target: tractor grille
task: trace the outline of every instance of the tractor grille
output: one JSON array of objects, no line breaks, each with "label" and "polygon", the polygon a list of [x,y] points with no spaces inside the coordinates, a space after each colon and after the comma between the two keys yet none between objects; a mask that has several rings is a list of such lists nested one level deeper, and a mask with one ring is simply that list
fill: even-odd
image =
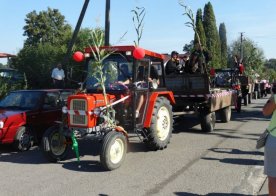
[{"label": "tractor grille", "polygon": [[[70,108],[71,110],[80,111],[87,111],[87,101],[82,99],[72,99],[70,103]],[[70,124],[72,125],[76,125],[87,126],[87,120],[88,120],[86,115],[79,115],[71,114],[70,117]]]}]

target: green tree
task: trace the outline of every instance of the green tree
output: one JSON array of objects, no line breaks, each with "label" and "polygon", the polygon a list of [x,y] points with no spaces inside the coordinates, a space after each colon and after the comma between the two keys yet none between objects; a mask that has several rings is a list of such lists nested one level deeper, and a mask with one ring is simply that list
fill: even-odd
[{"label": "green tree", "polygon": [[[201,44],[203,47],[204,49],[206,46],[206,38],[204,29],[203,25],[202,16],[202,10],[200,9],[197,10],[196,19],[196,30],[199,36],[201,43]],[[197,43],[198,43],[198,39],[195,33],[194,40],[194,44]]]},{"label": "green tree", "polygon": [[203,22],[204,32],[205,30],[206,42],[207,50],[211,53],[212,57],[212,61],[210,63],[211,66],[216,68],[220,68],[221,66],[221,59],[220,42],[219,37],[218,30],[216,26],[216,21],[214,13],[213,8],[210,2],[208,2],[204,7]]},{"label": "green tree", "polygon": [[253,78],[255,78],[256,73],[262,77],[263,77],[264,73],[264,64],[265,60],[263,50],[257,46],[258,45],[248,38],[245,38],[245,39],[242,46],[239,37],[237,40],[233,42],[230,46],[230,53],[228,56],[232,59],[229,59],[229,62],[234,66],[233,57],[235,55],[239,56],[240,52],[240,48],[243,47],[243,57],[244,58],[239,61],[242,61],[245,68],[245,73]]},{"label": "green tree", "polygon": [[28,81],[29,87],[34,88],[50,88],[52,83],[51,78],[51,72],[57,63],[62,60],[64,55],[66,51],[66,45],[58,47],[55,46],[50,43],[40,43],[34,46],[26,46],[19,52],[17,56],[13,61],[14,66],[20,71],[25,73]]},{"label": "green tree", "polygon": [[186,52],[191,52],[194,46],[194,40],[191,40],[189,44],[185,44],[183,48],[183,51]]},{"label": "green tree", "polygon": [[221,67],[226,67],[227,65],[227,43],[226,28],[224,23],[221,23],[219,27],[219,34],[221,46]]},{"label": "green tree", "polygon": [[266,59],[265,66],[265,67],[270,68],[276,69],[276,59],[268,59],[267,61]]},{"label": "green tree", "polygon": [[66,23],[65,18],[59,11],[58,9],[54,9],[48,8],[47,11],[40,11],[38,14],[35,10],[27,14],[25,19],[26,25],[23,27],[24,31],[23,35],[28,37],[25,41],[25,45],[30,45],[30,46],[39,44],[40,43],[51,43],[55,45],[58,45],[63,44],[68,41],[71,35],[71,27],[70,25]]},{"label": "green tree", "polygon": [[95,35],[94,34],[93,36],[98,36],[98,39],[100,39],[100,35],[103,36],[104,36],[104,30],[101,28],[89,29],[91,28],[82,28],[84,29],[80,29],[80,30],[77,37],[75,44],[73,48],[73,51],[77,51],[78,50],[83,51],[84,49],[85,48],[90,46],[93,42],[92,36],[92,31]]}]

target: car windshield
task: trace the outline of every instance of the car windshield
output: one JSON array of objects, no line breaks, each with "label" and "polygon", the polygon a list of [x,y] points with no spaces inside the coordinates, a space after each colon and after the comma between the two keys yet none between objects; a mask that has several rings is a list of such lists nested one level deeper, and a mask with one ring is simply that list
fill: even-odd
[{"label": "car windshield", "polygon": [[16,92],[12,92],[5,97],[0,101],[0,108],[10,109],[21,110],[30,110],[36,108],[40,100],[41,94],[41,92],[29,91],[14,91]]},{"label": "car windshield", "polygon": [[[127,59],[123,56],[119,54],[113,54],[103,61],[103,65],[102,69],[103,73],[103,77],[105,78],[105,86],[106,90],[122,90],[125,88],[121,85],[117,85],[119,81],[120,82],[124,82],[131,78],[132,76],[132,66],[133,64],[127,61]],[[89,61],[88,68],[88,76],[86,82],[86,88],[88,89],[97,90],[101,88],[99,82],[100,74],[97,70],[95,66],[95,62],[93,59]]]},{"label": "car windshield", "polygon": [[8,69],[0,69],[0,77],[6,78],[10,78],[16,80],[23,80],[24,78],[23,74],[17,71],[18,70]]}]

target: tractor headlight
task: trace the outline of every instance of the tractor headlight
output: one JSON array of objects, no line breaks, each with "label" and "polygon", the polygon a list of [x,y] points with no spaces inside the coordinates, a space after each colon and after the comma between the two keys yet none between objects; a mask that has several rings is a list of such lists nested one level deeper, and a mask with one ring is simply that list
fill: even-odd
[{"label": "tractor headlight", "polygon": [[2,121],[0,121],[0,129],[3,128],[4,128],[4,122]]},{"label": "tractor headlight", "polygon": [[93,113],[97,116],[99,116],[101,112],[101,109],[99,108],[95,108],[93,111]]}]

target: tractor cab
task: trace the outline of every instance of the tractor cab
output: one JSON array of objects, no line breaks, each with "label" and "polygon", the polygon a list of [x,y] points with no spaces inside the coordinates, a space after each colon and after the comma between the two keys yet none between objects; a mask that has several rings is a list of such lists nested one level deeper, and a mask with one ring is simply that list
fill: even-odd
[{"label": "tractor cab", "polygon": [[[166,91],[165,85],[163,64],[164,56],[160,54],[143,49],[145,54],[143,58],[137,59],[133,55],[136,48],[133,46],[115,46],[113,47],[104,47],[101,49],[114,51],[103,61],[103,68],[102,70],[105,77],[105,89],[108,94],[114,96],[114,100],[118,101],[118,103],[113,105],[116,112],[116,119],[119,125],[123,126],[128,131],[137,131],[149,126],[151,121],[151,116],[148,115],[148,110],[152,103],[154,95],[158,92]],[[86,59],[87,77],[85,83],[86,92],[90,94],[98,93],[102,93],[103,89],[99,86],[98,79],[100,73],[95,73],[93,66],[95,60],[92,54],[91,48],[87,48],[85,52]]]}]

